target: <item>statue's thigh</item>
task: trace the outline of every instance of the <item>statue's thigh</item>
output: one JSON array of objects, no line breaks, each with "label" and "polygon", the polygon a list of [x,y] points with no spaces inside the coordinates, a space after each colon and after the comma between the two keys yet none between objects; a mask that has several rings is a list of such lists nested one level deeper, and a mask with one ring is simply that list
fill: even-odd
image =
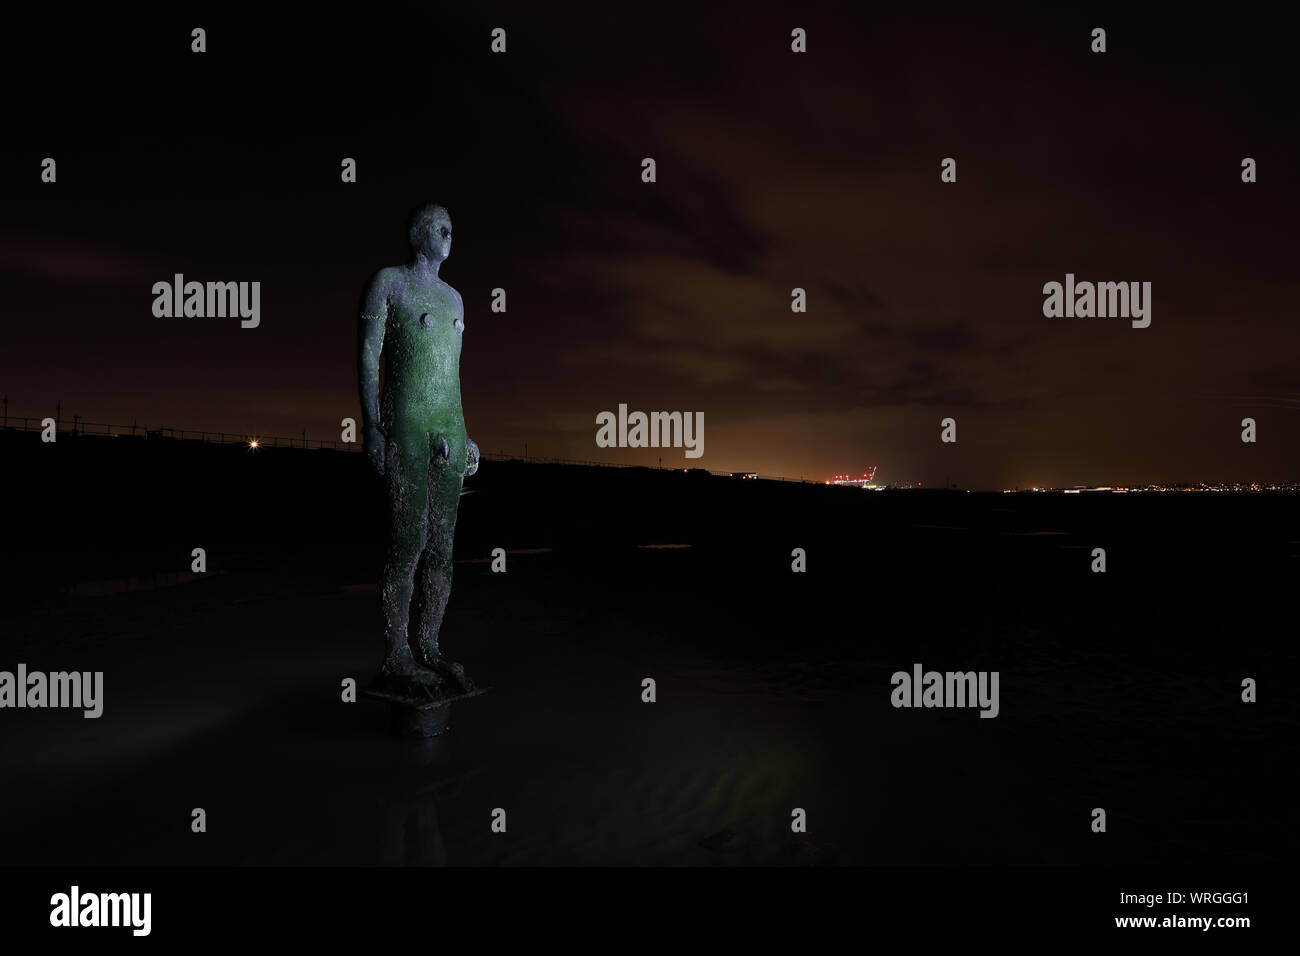
[{"label": "statue's thigh", "polygon": [[390,547],[398,553],[415,555],[423,548],[428,530],[428,513],[429,481],[427,447],[424,454],[402,448],[400,443],[390,442],[386,462],[385,479],[387,483],[390,511]]},{"label": "statue's thigh", "polygon": [[429,516],[427,532],[428,542],[437,555],[450,557],[462,485],[462,475],[454,470],[438,455],[431,460],[429,471],[428,494],[428,512]]}]

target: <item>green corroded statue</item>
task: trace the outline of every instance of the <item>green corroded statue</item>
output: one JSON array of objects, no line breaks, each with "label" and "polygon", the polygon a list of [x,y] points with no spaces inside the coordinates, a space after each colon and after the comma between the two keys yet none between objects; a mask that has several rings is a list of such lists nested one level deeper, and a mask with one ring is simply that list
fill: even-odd
[{"label": "green corroded statue", "polygon": [[[439,277],[439,268],[451,251],[451,219],[444,207],[430,204],[417,208],[408,225],[413,262],[379,270],[366,285],[359,313],[358,364],[365,455],[385,486],[388,505],[388,535],[380,590],[387,652],[374,690],[403,697],[447,698],[475,690],[461,666],[441,656],[438,637],[451,590],[453,540],[463,479],[477,470],[480,450],[467,436],[461,403],[459,365],[465,321],[461,295]],[[385,360],[382,398],[378,392],[381,354]]]}]

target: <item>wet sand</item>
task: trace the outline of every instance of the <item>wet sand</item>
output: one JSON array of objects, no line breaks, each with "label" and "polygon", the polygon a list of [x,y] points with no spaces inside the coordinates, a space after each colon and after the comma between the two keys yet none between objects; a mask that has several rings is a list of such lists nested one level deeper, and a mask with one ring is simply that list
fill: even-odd
[{"label": "wet sand", "polygon": [[[510,573],[528,580],[518,601],[499,600],[500,576],[458,568],[457,607],[444,631],[444,651],[465,662],[490,693],[453,706],[451,733],[426,745],[391,740],[383,705],[340,701],[342,678],[368,679],[375,667],[375,594],[364,586],[332,594],[263,599],[190,613],[183,588],[137,609],[150,611],[130,639],[39,656],[44,666],[105,670],[105,716],[94,721],[66,712],[11,711],[5,718],[6,811],[0,833],[5,862],[321,864],[747,864],[1199,862],[1211,851],[1227,861],[1254,862],[1282,855],[1277,840],[1266,840],[1270,809],[1222,787],[1231,778],[1266,780],[1281,768],[1265,764],[1270,729],[1179,702],[1233,691],[1181,675],[1112,677],[1071,670],[1032,654],[1003,671],[1002,714],[990,721],[971,711],[895,710],[888,705],[889,675],[903,658],[866,634],[861,654],[831,658],[808,647],[727,641],[727,654],[688,650],[700,627],[671,621],[663,610],[587,620],[526,591],[558,586],[540,555],[519,559]],[[1095,804],[1109,807],[1111,838],[1103,845],[1078,824]],[[666,580],[683,553],[659,552],[636,568]],[[191,808],[207,810],[208,834],[189,833]],[[507,810],[507,834],[492,834],[488,823],[496,807]],[[793,807],[807,810],[808,834],[789,832]],[[658,702],[639,699],[645,675],[657,679]]]},{"label": "wet sand", "polygon": [[[1273,622],[1286,606],[1297,509],[1291,500],[1030,502],[1023,496],[826,496],[819,490],[659,484],[672,494],[628,494],[624,485],[593,501],[591,487],[486,467],[481,493],[463,498],[455,584],[441,643],[490,692],[452,706],[452,732],[425,744],[391,740],[382,704],[340,701],[342,679],[370,680],[381,654],[371,533],[355,521],[321,530],[257,515],[262,549],[212,548],[221,575],[151,590],[92,589],[7,603],[3,666],[105,671],[105,715],[11,710],[0,715],[0,863],[518,865],[1199,864],[1284,862],[1295,853],[1289,756],[1296,718],[1281,706],[1296,654]],[[919,662],[929,669],[998,669],[1001,713],[892,708],[890,674]],[[1078,569],[1095,539],[1109,544],[1113,570],[1099,577]],[[607,505],[621,501],[660,502],[637,517],[611,521]],[[493,574],[483,558],[497,544],[511,550],[507,574]],[[1240,703],[1241,676],[1259,678],[1261,703]],[[808,573],[791,574],[789,551],[808,548]],[[1090,811],[1107,808],[1108,833],[1090,833]],[[189,832],[193,807],[207,811],[207,834]],[[790,832],[792,809],[806,810],[808,833]],[[657,703],[641,702],[642,678],[657,680]],[[506,810],[507,832],[491,832],[494,809]],[[145,536],[138,553],[161,553]]]}]

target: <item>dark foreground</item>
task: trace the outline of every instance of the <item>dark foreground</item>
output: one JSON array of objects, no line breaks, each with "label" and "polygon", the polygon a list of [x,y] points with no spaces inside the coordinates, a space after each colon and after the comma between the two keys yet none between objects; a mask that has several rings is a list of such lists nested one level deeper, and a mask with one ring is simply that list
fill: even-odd
[{"label": "dark foreground", "polygon": [[[1289,862],[1294,857],[1293,709],[1282,710],[1296,663],[1290,623],[1300,550],[1300,507],[1286,495],[991,495],[938,492],[883,493],[664,473],[486,462],[461,503],[456,578],[442,646],[491,692],[453,707],[451,734],[424,745],[389,740],[382,706],[340,701],[342,680],[369,681],[381,655],[377,603],[378,509],[358,455],[271,449],[256,457],[232,447],[61,439],[56,451],[0,435],[12,512],[6,523],[0,669],[103,670],[106,705],[98,721],[67,711],[0,710],[0,864],[895,864],[899,863],[1246,864]],[[1000,671],[1000,713],[892,708],[890,675],[918,663],[927,669]],[[191,548],[207,548],[209,574],[188,574]],[[506,574],[491,573],[487,557],[496,546],[509,551]],[[1091,548],[1107,548],[1108,573],[1090,573]],[[1259,703],[1241,702],[1242,678],[1258,680]],[[790,572],[794,547],[807,549],[807,574]],[[807,811],[808,833],[791,833],[792,809]],[[1094,807],[1106,808],[1107,833],[1090,831]],[[207,834],[191,833],[191,811],[206,810]],[[658,702],[641,702],[643,678],[656,679]],[[491,829],[495,809],[506,811],[506,833]]]}]

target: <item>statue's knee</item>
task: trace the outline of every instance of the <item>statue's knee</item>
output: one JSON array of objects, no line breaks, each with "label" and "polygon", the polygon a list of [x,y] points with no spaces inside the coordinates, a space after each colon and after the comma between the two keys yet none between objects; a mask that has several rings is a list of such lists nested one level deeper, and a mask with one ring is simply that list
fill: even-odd
[{"label": "statue's knee", "polygon": [[450,582],[452,574],[452,564],[451,555],[439,549],[429,548],[424,556],[423,568],[427,577]]},{"label": "statue's knee", "polygon": [[425,544],[425,528],[421,527],[413,522],[409,522],[398,528],[391,537],[388,550],[390,564],[412,574],[418,563]]}]

